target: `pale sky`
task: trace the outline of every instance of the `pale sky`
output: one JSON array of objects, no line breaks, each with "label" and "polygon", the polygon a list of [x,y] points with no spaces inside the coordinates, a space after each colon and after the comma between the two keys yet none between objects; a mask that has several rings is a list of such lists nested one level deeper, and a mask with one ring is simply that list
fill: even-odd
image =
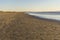
[{"label": "pale sky", "polygon": [[60,0],[0,0],[0,10],[6,11],[10,10],[8,11],[60,11]]}]

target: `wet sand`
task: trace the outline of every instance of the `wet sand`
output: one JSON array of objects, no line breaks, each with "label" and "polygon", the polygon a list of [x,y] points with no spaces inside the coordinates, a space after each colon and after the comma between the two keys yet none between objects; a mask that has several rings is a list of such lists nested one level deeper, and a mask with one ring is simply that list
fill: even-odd
[{"label": "wet sand", "polygon": [[60,40],[60,23],[58,22],[53,21],[49,21],[41,19],[40,19],[27,15],[23,12],[1,12],[0,15],[0,40]]}]

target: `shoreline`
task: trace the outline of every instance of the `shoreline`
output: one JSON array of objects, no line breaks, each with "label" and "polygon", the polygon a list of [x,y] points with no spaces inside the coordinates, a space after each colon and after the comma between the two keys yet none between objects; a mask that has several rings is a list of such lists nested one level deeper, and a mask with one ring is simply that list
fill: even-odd
[{"label": "shoreline", "polygon": [[43,18],[31,15],[27,14],[28,15],[32,17],[37,19],[46,21],[55,22],[59,23],[60,21],[60,20],[51,19]]}]

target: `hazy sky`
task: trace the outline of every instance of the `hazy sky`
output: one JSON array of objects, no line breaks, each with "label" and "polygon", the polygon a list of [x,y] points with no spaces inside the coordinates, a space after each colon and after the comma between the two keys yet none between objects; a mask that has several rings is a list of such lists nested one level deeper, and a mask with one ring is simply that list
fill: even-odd
[{"label": "hazy sky", "polygon": [[0,0],[0,10],[9,10],[12,11],[10,10],[17,11],[60,11],[60,0]]}]

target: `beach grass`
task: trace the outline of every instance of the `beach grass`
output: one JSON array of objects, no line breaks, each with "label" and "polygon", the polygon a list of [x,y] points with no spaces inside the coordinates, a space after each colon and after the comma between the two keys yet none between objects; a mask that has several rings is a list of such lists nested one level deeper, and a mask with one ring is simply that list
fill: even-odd
[{"label": "beach grass", "polygon": [[26,14],[24,13],[26,12],[0,12],[0,40],[60,40],[60,23],[51,21],[44,20],[35,18],[35,17],[30,16]]}]

